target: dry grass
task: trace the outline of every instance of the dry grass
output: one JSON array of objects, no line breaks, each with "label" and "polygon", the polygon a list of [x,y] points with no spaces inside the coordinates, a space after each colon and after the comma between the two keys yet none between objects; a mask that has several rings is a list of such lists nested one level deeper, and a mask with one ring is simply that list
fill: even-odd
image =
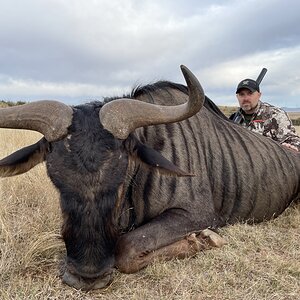
[{"label": "dry grass", "polygon": [[239,107],[237,106],[219,106],[220,110],[228,117],[232,114],[236,112],[237,111]]},{"label": "dry grass", "polygon": [[[227,239],[228,244],[222,248],[199,253],[195,258],[176,260],[164,263],[157,263],[135,274],[128,275],[117,273],[114,282],[106,289],[89,292],[77,291],[61,283],[59,276],[59,266],[65,253],[64,245],[60,238],[60,213],[58,196],[47,176],[44,165],[40,165],[27,173],[16,177],[1,179],[0,232],[0,299],[162,299],[296,299],[300,298],[300,204],[291,207],[277,219],[254,226],[239,224],[221,229],[221,235]],[[23,146],[36,141],[40,135],[36,133],[13,130],[0,130],[1,148],[0,158]]]},{"label": "dry grass", "polygon": [[291,119],[299,119],[300,117],[300,112],[289,112],[288,114]]}]

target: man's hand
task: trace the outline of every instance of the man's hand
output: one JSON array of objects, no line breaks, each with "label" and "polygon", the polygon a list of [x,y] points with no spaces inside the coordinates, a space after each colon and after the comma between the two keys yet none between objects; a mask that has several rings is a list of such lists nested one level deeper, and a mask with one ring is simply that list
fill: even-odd
[{"label": "man's hand", "polygon": [[282,143],[281,145],[285,146],[286,147],[295,151],[299,152],[298,148],[297,147],[292,145],[288,143]]}]

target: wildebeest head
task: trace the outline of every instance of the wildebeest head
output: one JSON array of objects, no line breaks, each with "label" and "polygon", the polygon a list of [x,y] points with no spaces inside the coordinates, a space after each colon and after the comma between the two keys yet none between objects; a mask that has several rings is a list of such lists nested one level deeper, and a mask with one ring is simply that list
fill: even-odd
[{"label": "wildebeest head", "polygon": [[47,170],[49,176],[61,194],[61,207],[63,218],[62,235],[66,246],[67,254],[66,267],[63,276],[63,281],[76,288],[85,290],[104,287],[111,281],[115,263],[114,258],[115,245],[118,237],[124,229],[121,213],[124,209],[122,200],[130,183],[130,170],[140,164],[144,164],[163,172],[179,176],[189,176],[192,175],[180,169],[154,150],[141,143],[133,133],[136,128],[150,125],[171,123],[183,120],[190,117],[199,111],[203,105],[204,93],[195,76],[183,65],[181,68],[187,83],[189,91],[189,101],[181,105],[173,106],[162,106],[146,103],[132,99],[117,99],[103,105],[87,104],[72,108],[62,103],[54,101],[39,101],[22,106],[4,109],[0,110],[0,127],[28,129],[38,131],[44,135],[40,141],[33,145],[23,148],[0,161],[0,173],[1,177],[12,176],[26,172],[38,163],[46,160]]}]

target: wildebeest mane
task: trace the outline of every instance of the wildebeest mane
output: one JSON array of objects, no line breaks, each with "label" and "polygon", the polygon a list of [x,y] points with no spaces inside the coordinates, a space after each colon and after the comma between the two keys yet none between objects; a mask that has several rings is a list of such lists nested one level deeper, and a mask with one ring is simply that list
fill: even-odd
[{"label": "wildebeest mane", "polygon": [[[152,101],[150,102],[154,103],[152,96],[152,93],[159,89],[167,91],[169,89],[174,89],[178,90],[187,95],[188,95],[188,90],[186,86],[184,85],[168,81],[159,81],[155,83],[142,86],[138,86],[133,89],[130,96],[132,98],[136,98],[141,95],[146,94]],[[205,97],[205,101],[204,106],[209,110],[213,112],[223,118],[228,119],[215,104],[215,103],[206,96]]]},{"label": "wildebeest mane", "polygon": [[[188,90],[186,86],[184,85],[168,81],[158,81],[158,82],[151,84],[143,85],[139,85],[133,88],[130,94],[124,95],[122,97],[135,99],[143,95],[147,95],[148,101],[150,103],[155,103],[153,96],[154,93],[158,90],[163,90],[167,92],[168,90],[173,89],[178,90],[187,95],[188,95]],[[222,118],[228,120],[228,119],[222,112],[215,103],[206,96],[205,97],[205,101],[204,106],[210,111]],[[103,102],[106,103],[114,100],[120,98],[120,97],[106,97],[108,98],[104,98]]]},{"label": "wildebeest mane", "polygon": [[[133,88],[130,94],[124,95],[121,97],[135,99],[143,95],[147,95],[148,101],[150,103],[155,103],[153,96],[154,92],[158,90],[162,90],[166,92],[171,89],[177,90],[187,95],[188,95],[188,90],[186,86],[181,84],[168,81],[161,80],[151,84],[143,85],[139,85]],[[208,110],[214,113],[220,117],[226,120],[230,121],[222,112],[215,103],[206,96],[205,95],[205,100],[204,105]],[[107,97],[103,99],[103,104],[121,98],[119,97]]]}]

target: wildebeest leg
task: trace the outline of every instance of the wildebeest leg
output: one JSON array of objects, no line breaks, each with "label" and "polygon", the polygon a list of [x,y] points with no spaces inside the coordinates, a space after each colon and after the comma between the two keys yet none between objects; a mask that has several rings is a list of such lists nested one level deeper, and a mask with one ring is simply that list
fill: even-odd
[{"label": "wildebeest leg", "polygon": [[[220,247],[226,243],[218,234],[208,229],[201,231],[200,234],[190,233],[179,237],[166,228],[164,228],[156,222],[153,224],[149,223],[137,229],[122,236],[118,241],[116,255],[116,266],[121,272],[128,273],[133,273],[145,267],[152,262],[158,260],[168,260],[174,258],[183,258],[194,255],[201,250],[209,249],[212,247]],[[157,226],[161,228],[159,232]],[[169,231],[168,235],[164,234]]]},{"label": "wildebeest leg", "polygon": [[220,236],[216,233],[208,229],[202,231],[197,235],[194,233],[189,235],[183,239],[174,243],[152,251],[148,253],[142,253],[136,256],[130,255],[133,252],[127,253],[123,252],[117,256],[117,266],[120,271],[126,273],[133,273],[145,267],[154,261],[164,261],[169,260],[175,258],[180,258],[178,259],[194,256],[198,252],[202,250],[207,250],[213,247],[220,247],[226,244],[225,240]]}]

